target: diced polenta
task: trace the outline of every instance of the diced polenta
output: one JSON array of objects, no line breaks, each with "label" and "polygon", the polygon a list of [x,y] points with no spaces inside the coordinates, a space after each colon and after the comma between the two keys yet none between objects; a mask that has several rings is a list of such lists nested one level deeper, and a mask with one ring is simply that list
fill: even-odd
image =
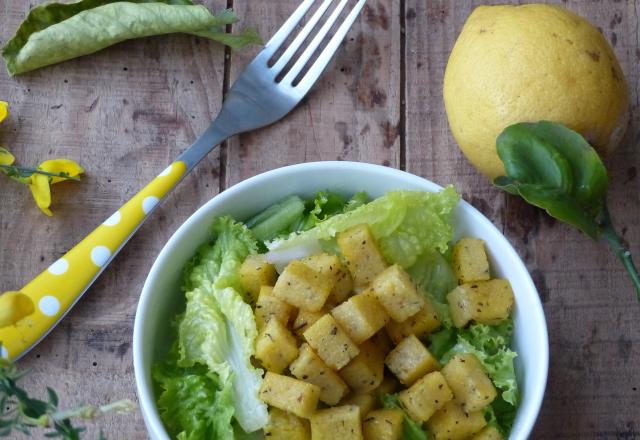
[{"label": "diced polenta", "polygon": [[359,393],[364,393],[372,391],[380,385],[384,376],[384,358],[376,346],[368,340],[359,346],[360,353],[354,358],[343,368],[339,372],[340,375],[350,388]]},{"label": "diced polenta", "polygon": [[354,394],[343,400],[340,404],[343,405],[355,405],[359,407],[361,415],[365,415],[375,408],[377,404],[377,400],[372,393],[364,393],[362,394]]},{"label": "diced polenta", "polygon": [[398,343],[409,335],[413,334],[421,338],[439,328],[441,324],[435,309],[429,300],[425,299],[424,304],[420,311],[416,314],[408,318],[402,322],[397,322],[391,319],[386,325],[386,329],[388,334],[394,343]]},{"label": "diced polenta", "polygon": [[486,420],[482,411],[467,412],[454,400],[448,402],[445,406],[438,411],[427,421],[426,425],[428,429],[434,436],[436,440],[464,440],[481,430],[486,424]]},{"label": "diced polenta", "polygon": [[339,370],[350,362],[359,352],[358,346],[353,342],[330,314],[326,314],[318,320],[303,333],[304,338],[313,349],[326,364],[335,370]]},{"label": "diced polenta", "polygon": [[482,324],[493,325],[509,317],[514,305],[514,296],[509,281],[505,279],[494,279],[487,281],[479,281],[458,286],[447,295],[450,310],[455,327],[464,327],[470,320]]},{"label": "diced polenta", "polygon": [[383,357],[384,357],[390,352],[394,345],[386,330],[383,328],[370,338],[371,343],[376,346]]},{"label": "diced polenta", "polygon": [[292,375],[299,379],[319,386],[321,390],[320,400],[329,405],[335,405],[350,391],[345,382],[315,354],[308,344],[305,343],[300,346],[298,357],[293,361],[289,367]]},{"label": "diced polenta", "polygon": [[253,303],[257,300],[262,286],[273,286],[276,280],[276,272],[274,266],[268,263],[263,254],[254,254],[247,257],[240,267],[239,272],[241,286],[250,296]]},{"label": "diced polenta", "polygon": [[310,419],[311,426],[312,440],[363,440],[360,411],[359,407],[352,405],[347,405],[318,410]]},{"label": "diced polenta", "polygon": [[424,298],[417,290],[413,282],[407,273],[399,265],[394,265],[386,269],[375,278],[365,293],[372,293],[381,304],[392,319],[398,322],[402,322],[419,312],[423,307],[425,302]]},{"label": "diced polenta", "polygon": [[443,368],[442,372],[454,394],[456,399],[463,407],[465,411],[469,412],[482,409],[491,403],[497,395],[496,389],[490,379],[484,371],[482,365],[475,355],[468,353],[455,355]]},{"label": "diced polenta", "polygon": [[333,309],[330,313],[355,343],[359,344],[370,338],[377,332],[384,327],[389,318],[385,310],[371,293],[364,292],[353,296]]},{"label": "diced polenta", "polygon": [[469,237],[460,239],[453,247],[452,252],[453,268],[459,284],[490,279],[489,263],[485,249],[485,244],[483,240]]},{"label": "diced polenta", "polygon": [[318,386],[286,376],[270,372],[267,372],[262,382],[259,392],[260,399],[269,405],[291,413],[299,417],[308,418],[315,412],[321,391]]},{"label": "diced polenta", "polygon": [[394,393],[398,389],[400,385],[397,379],[392,375],[386,374],[383,379],[379,387],[374,390],[374,393],[379,400],[385,395]]},{"label": "diced polenta", "polygon": [[272,319],[267,322],[257,338],[255,348],[255,356],[268,371],[279,373],[283,371],[298,355],[297,342],[295,338],[281,322],[275,319]]},{"label": "diced polenta", "polygon": [[436,371],[428,374],[421,378],[409,388],[399,393],[399,399],[409,416],[413,419],[420,422],[426,421],[437,411],[453,398],[453,394],[444,377],[441,373]]},{"label": "diced polenta", "polygon": [[303,258],[301,261],[310,267],[316,270],[325,276],[334,278],[334,285],[328,298],[326,303],[334,304],[338,304],[344,301],[351,293],[353,289],[353,281],[348,269],[341,261],[338,256],[322,253]]},{"label": "diced polenta", "polygon": [[473,436],[471,440],[503,440],[502,436],[498,429],[493,426],[487,426],[480,432]]},{"label": "diced polenta", "polygon": [[363,425],[363,432],[365,440],[400,440],[402,434],[404,414],[402,410],[398,409],[383,409],[373,411],[364,416]]},{"label": "diced polenta", "polygon": [[269,411],[269,422],[264,428],[265,437],[271,440],[310,440],[311,438],[309,421],[299,417],[291,413],[272,407]]},{"label": "diced polenta", "polygon": [[262,286],[256,304],[255,313],[256,323],[259,330],[271,319],[274,318],[281,322],[285,326],[287,325],[294,311],[293,307],[284,301],[272,295],[273,287],[267,286]]},{"label": "diced polenta", "polygon": [[426,374],[439,369],[439,363],[419,339],[414,335],[410,335],[399,343],[387,356],[385,362],[391,372],[405,385],[410,386],[417,380]]},{"label": "diced polenta", "polygon": [[301,335],[311,326],[318,320],[328,312],[321,310],[316,312],[312,312],[300,309],[293,323],[292,329],[296,335]]},{"label": "diced polenta", "polygon": [[380,251],[368,225],[362,224],[348,229],[336,235],[339,248],[347,261],[349,270],[353,277],[354,287],[359,290],[365,287],[379,274],[388,266]]},{"label": "diced polenta", "polygon": [[277,297],[298,308],[310,311],[319,311],[325,302],[334,285],[334,280],[323,275],[300,261],[294,260],[287,265],[276,282],[272,293]]}]

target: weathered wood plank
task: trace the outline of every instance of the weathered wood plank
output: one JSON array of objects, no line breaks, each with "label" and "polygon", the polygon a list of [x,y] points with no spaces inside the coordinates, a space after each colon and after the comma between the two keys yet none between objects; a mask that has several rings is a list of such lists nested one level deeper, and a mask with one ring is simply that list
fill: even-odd
[{"label": "weathered wood plank", "polygon": [[[534,438],[637,438],[639,415],[634,403],[639,397],[640,374],[634,366],[640,362],[640,327],[636,325],[639,308],[625,274],[613,255],[605,248],[512,197],[507,197],[490,186],[468,163],[457,148],[449,132],[442,99],[442,79],[449,53],[466,18],[474,7],[485,2],[463,2],[406,0],[406,23],[407,169],[442,184],[455,183],[468,201],[480,209],[503,230],[524,259],[536,282],[543,300],[549,328],[551,347],[551,361],[549,383],[543,409],[534,434]],[[615,49],[629,82],[633,116],[624,144],[608,161],[611,179],[609,202],[613,215],[635,254],[639,253],[640,229],[635,220],[640,212],[640,204],[634,195],[638,192],[636,143],[640,129],[637,113],[638,103],[638,13],[635,1],[583,1],[560,2],[600,27]]]},{"label": "weathered wood plank", "polygon": [[[230,185],[261,172],[289,164],[322,160],[355,160],[395,166],[399,165],[400,75],[400,51],[399,2],[375,0],[369,3],[349,34],[335,58],[330,64],[319,82],[302,104],[283,121],[267,128],[231,139],[228,144],[225,185]],[[242,19],[241,24],[256,27],[265,38],[269,38],[299,3],[292,0],[262,2],[234,0],[234,8]],[[231,60],[231,79],[235,78],[258,50],[234,53]]]},{"label": "weathered wood plank", "polygon": [[[183,35],[173,35],[122,43],[96,54],[9,79],[2,68],[0,74],[0,99],[10,101],[12,117],[0,125],[0,143],[10,148],[22,164],[36,164],[51,157],[67,157],[78,160],[88,173],[81,183],[64,183],[54,187],[54,217],[48,218],[35,207],[27,188],[0,178],[2,197],[0,216],[0,291],[18,288],[82,238],[160,171],[208,125],[220,107],[224,72],[224,47],[206,40]],[[170,235],[194,210],[217,193],[219,188],[219,152],[214,152],[182,184],[158,210],[67,317],[41,344],[19,363],[34,372],[23,381],[27,388],[43,393],[47,384],[59,390],[62,405],[71,405],[78,402],[101,403],[122,398],[136,400],[131,351],[132,326],[139,293],[152,262]],[[139,411],[129,416],[109,416],[99,422],[109,438],[147,438]],[[9,39],[29,8],[29,2],[10,0],[0,5],[0,37],[3,42]],[[226,7],[226,0],[212,0],[206,3],[213,11]],[[90,427],[86,438],[98,438],[98,431]]]}]

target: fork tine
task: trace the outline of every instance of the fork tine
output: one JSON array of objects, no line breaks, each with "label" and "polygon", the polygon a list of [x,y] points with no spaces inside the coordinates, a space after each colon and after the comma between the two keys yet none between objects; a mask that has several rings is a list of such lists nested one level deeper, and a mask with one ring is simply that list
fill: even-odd
[{"label": "fork tine", "polygon": [[341,0],[336,8],[304,51],[299,58],[287,73],[281,82],[284,84],[291,84],[299,74],[313,54],[317,49],[337,20],[340,14],[347,4],[348,0]]},{"label": "fork tine", "polygon": [[274,54],[305,15],[310,8],[315,2],[317,0],[305,0],[300,5],[278,30],[266,44],[261,54],[263,56],[268,55],[270,57]]},{"label": "fork tine", "polygon": [[314,28],[334,0],[325,0],[323,4],[318,9],[311,18],[300,31],[294,40],[278,60],[272,67],[273,70],[276,75],[282,70],[291,59],[296,52]]},{"label": "fork tine", "polygon": [[302,95],[306,94],[313,85],[324,70],[355,21],[367,0],[360,0],[346,18],[319,56],[300,81],[295,87]]}]

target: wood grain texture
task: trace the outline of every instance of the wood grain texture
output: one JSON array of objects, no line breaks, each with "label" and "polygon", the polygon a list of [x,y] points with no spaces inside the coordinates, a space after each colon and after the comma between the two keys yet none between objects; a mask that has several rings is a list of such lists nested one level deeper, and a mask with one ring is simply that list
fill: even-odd
[{"label": "wood grain texture", "polygon": [[[618,262],[603,244],[595,243],[565,225],[557,223],[541,212],[492,188],[471,166],[461,154],[449,132],[442,97],[442,80],[449,53],[466,18],[475,6],[492,2],[406,0],[405,10],[406,32],[406,143],[407,170],[431,179],[441,184],[454,183],[468,200],[500,227],[524,259],[538,287],[547,317],[551,347],[551,360],[547,394],[533,438],[640,438],[640,413],[635,405],[640,397],[640,372],[636,367],[640,362],[640,326],[636,325],[640,310],[626,275]],[[618,227],[637,256],[639,252],[640,229],[636,220],[640,212],[640,204],[637,197],[638,185],[636,177],[639,160],[636,153],[640,124],[638,118],[638,89],[640,52],[638,48],[638,5],[633,1],[557,1],[599,26],[614,48],[629,82],[632,107],[632,120],[622,146],[608,161],[611,181],[609,205]]]},{"label": "wood grain texture", "polygon": [[[0,69],[0,99],[11,102],[11,117],[0,124],[0,143],[10,148],[20,163],[34,165],[51,157],[68,157],[81,163],[88,172],[81,183],[60,183],[53,188],[53,218],[48,218],[36,208],[28,189],[4,178],[0,180],[0,291],[19,288],[82,238],[161,171],[206,128],[220,107],[224,72],[224,47],[206,40],[183,35],[171,35],[125,42],[95,54],[13,78],[7,78],[4,68]],[[131,350],[133,320],[141,287],[153,261],[166,240],[193,211],[219,191],[219,154],[215,151],[179,187],[158,210],[58,327],[19,363],[33,372],[25,382],[26,388],[43,393],[47,384],[59,390],[62,405],[71,405],[77,402],[102,403],[123,398],[136,400]],[[109,438],[135,439],[147,437],[141,416],[136,412],[128,416],[109,416],[98,422]],[[28,10],[30,3],[17,0],[0,1],[0,40],[7,41]],[[212,0],[206,4],[214,11],[226,7],[225,0]],[[90,426],[85,438],[98,438],[97,428]]]},{"label": "wood grain texture", "polygon": [[[354,25],[340,51],[329,65],[321,79],[300,106],[287,116],[286,122],[231,139],[228,143],[225,185],[230,185],[258,173],[289,164],[322,160],[354,160],[398,167],[400,152],[399,126],[400,118],[400,36],[399,1],[372,0],[368,2],[362,14]],[[242,19],[241,24],[256,27],[266,40],[294,10],[298,2],[293,0],[269,2],[244,1],[234,0],[234,8]],[[236,52],[231,60],[231,79],[235,78],[254,55],[255,51]]]},{"label": "wood grain texture", "polygon": [[[539,289],[548,320],[551,343],[551,367],[546,399],[533,438],[547,439],[564,438],[640,439],[640,415],[636,408],[640,395],[640,328],[636,319],[640,312],[624,272],[608,250],[528,206],[493,189],[465,160],[450,135],[442,102],[442,76],[450,50],[469,12],[482,1],[444,0],[370,0],[340,52],[310,96],[282,123],[229,140],[224,154],[212,153],[155,214],[65,320],[20,363],[34,372],[25,381],[26,388],[43,391],[45,385],[56,385],[64,405],[80,401],[99,403],[125,397],[135,399],[131,350],[132,324],[140,289],[150,266],[166,239],[198,207],[221,189],[260,172],[288,164],[318,160],[356,160],[400,167],[443,184],[453,183],[507,235],[525,261]],[[35,164],[49,157],[64,156],[80,161],[88,170],[84,182],[59,184],[54,191],[54,218],[46,218],[34,205],[26,188],[0,178],[0,291],[18,287],[67,250],[149,180],[205,128],[220,107],[226,66],[232,81],[258,49],[234,52],[226,60],[221,46],[193,37],[175,35],[122,43],[103,52],[12,79],[0,71],[0,98],[11,102],[12,117],[0,126],[0,143],[8,146],[23,164]],[[640,69],[638,3],[632,0],[560,1],[601,28],[614,47],[631,88],[632,120],[623,145],[609,160],[611,180],[610,206],[617,223],[636,255],[640,255],[640,235],[636,144],[640,135],[640,121],[638,116]],[[244,25],[254,26],[267,39],[296,7],[296,0],[232,1]],[[109,438],[136,439],[147,438],[140,414],[109,416],[99,422]],[[5,0],[0,3],[0,39],[5,42],[29,8],[27,1]],[[206,5],[217,10],[227,5],[226,0],[209,0]],[[90,428],[86,438],[97,438],[97,428]]]}]

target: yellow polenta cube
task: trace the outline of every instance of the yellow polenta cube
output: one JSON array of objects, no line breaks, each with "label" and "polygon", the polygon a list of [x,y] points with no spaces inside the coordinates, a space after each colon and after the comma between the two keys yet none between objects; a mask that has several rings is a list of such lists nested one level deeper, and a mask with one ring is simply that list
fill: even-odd
[{"label": "yellow polenta cube", "polygon": [[299,349],[298,357],[293,361],[289,367],[292,375],[299,379],[319,386],[321,390],[320,400],[329,405],[336,405],[350,390],[343,380],[316,355],[308,344],[304,343]]},{"label": "yellow polenta cube", "polygon": [[509,281],[505,279],[494,279],[487,281],[479,281],[458,286],[447,295],[447,299],[453,322],[456,327],[464,327],[470,320],[481,324],[494,325],[509,317],[514,305],[514,296]]},{"label": "yellow polenta cube", "polygon": [[436,440],[463,440],[468,438],[481,430],[486,426],[486,422],[483,411],[465,412],[461,406],[453,399],[446,404],[439,410],[427,421],[426,425],[428,429],[434,436]]},{"label": "yellow polenta cube", "polygon": [[273,318],[279,321],[286,326],[288,323],[294,311],[292,306],[273,295],[273,287],[267,286],[262,286],[256,304],[255,312],[256,322],[258,329],[262,329],[268,321]]},{"label": "yellow polenta cube", "polygon": [[384,327],[389,318],[385,310],[373,295],[365,292],[351,297],[346,301],[334,308],[331,312],[332,315],[349,336],[357,345],[372,337],[377,332]]},{"label": "yellow polenta cube", "polygon": [[248,292],[253,302],[257,300],[260,290],[262,286],[273,286],[276,280],[276,272],[274,266],[267,262],[265,256],[260,254],[255,254],[247,257],[240,267],[239,271],[240,283],[243,289]]},{"label": "yellow polenta cube", "polygon": [[363,440],[363,436],[361,426],[361,418],[359,406],[351,405],[347,405],[318,410],[310,419],[311,426],[312,440]]},{"label": "yellow polenta cube", "polygon": [[348,269],[341,261],[337,255],[331,255],[322,253],[303,258],[301,261],[308,266],[326,276],[334,279],[334,285],[327,300],[327,303],[338,304],[344,301],[351,293],[353,289],[353,281]]},{"label": "yellow polenta cube", "polygon": [[274,287],[273,294],[277,297],[298,308],[310,311],[320,311],[333,287],[334,283],[333,279],[325,276],[300,261],[294,260],[289,263],[276,282]]},{"label": "yellow polenta cube", "polygon": [[497,395],[496,389],[490,379],[484,371],[482,365],[475,355],[468,353],[455,355],[443,368],[442,372],[454,394],[458,402],[463,406],[464,410],[468,412],[482,409],[491,403]]},{"label": "yellow polenta cube", "polygon": [[377,347],[373,345],[369,340],[359,346],[360,353],[348,363],[345,367],[340,370],[339,374],[348,385],[352,389],[358,393],[364,393],[372,391],[380,385],[384,376],[384,359]]},{"label": "yellow polenta cube", "polygon": [[391,372],[405,385],[410,386],[417,380],[426,374],[439,369],[439,363],[419,339],[414,335],[410,335],[399,343],[387,356],[385,362]]},{"label": "yellow polenta cube", "polygon": [[355,405],[359,407],[361,415],[365,415],[375,408],[378,402],[376,398],[373,394],[369,393],[364,393],[360,394],[354,394],[343,400],[340,404],[343,405]]},{"label": "yellow polenta cube", "polygon": [[473,436],[471,440],[503,440],[502,436],[498,429],[493,426],[487,426],[480,432]]},{"label": "yellow polenta cube", "polygon": [[262,382],[259,392],[260,399],[267,404],[282,410],[287,411],[299,417],[308,418],[315,412],[321,391],[318,386],[286,376],[270,372],[267,372]]},{"label": "yellow polenta cube", "polygon": [[400,385],[397,379],[392,375],[387,374],[384,377],[379,387],[374,390],[374,393],[379,400],[385,395],[394,393],[398,389]]},{"label": "yellow polenta cube", "polygon": [[338,370],[348,364],[350,360],[357,356],[359,352],[358,346],[353,342],[330,314],[326,314],[317,321],[303,333],[303,337],[324,362],[334,370]]},{"label": "yellow polenta cube", "polygon": [[424,304],[419,312],[402,322],[397,322],[391,319],[386,325],[386,329],[388,334],[394,343],[398,343],[409,335],[416,335],[419,339],[439,328],[441,324],[435,309],[429,300],[425,299]]},{"label": "yellow polenta cube", "polygon": [[354,285],[356,289],[365,287],[380,273],[388,266],[377,245],[368,225],[364,224],[355,226],[337,234],[337,242],[340,249],[347,261],[349,270],[353,277]]},{"label": "yellow polenta cube", "polygon": [[271,440],[310,440],[311,438],[309,421],[299,417],[291,413],[272,407],[269,411],[269,422],[264,428],[265,437]]},{"label": "yellow polenta cube", "polygon": [[386,269],[375,278],[368,289],[364,292],[373,294],[387,312],[392,319],[398,322],[402,322],[419,312],[423,307],[425,302],[424,298],[417,290],[415,285],[408,274],[399,265],[394,265]]},{"label": "yellow polenta cube", "polygon": [[402,410],[398,409],[382,409],[373,411],[364,416],[363,425],[363,432],[365,440],[400,440],[402,435],[403,423],[404,415]]},{"label": "yellow polenta cube", "polygon": [[410,388],[404,390],[399,393],[399,399],[409,416],[413,419],[420,422],[425,422],[437,411],[442,408],[448,402],[453,399],[453,394],[444,377],[441,373],[436,371],[426,375],[413,384]]},{"label": "yellow polenta cube", "polygon": [[485,244],[483,240],[475,238],[461,238],[453,247],[452,254],[453,268],[459,284],[462,284],[470,282],[490,279],[489,263],[485,249]]},{"label": "yellow polenta cube", "polygon": [[255,352],[255,356],[268,371],[279,373],[283,371],[298,355],[297,343],[295,338],[281,322],[275,319],[272,319],[265,324],[256,341]]},{"label": "yellow polenta cube", "polygon": [[292,329],[296,335],[301,335],[311,326],[318,320],[328,312],[321,310],[316,312],[312,312],[300,309],[293,323]]},{"label": "yellow polenta cube", "polygon": [[386,330],[383,328],[370,338],[371,343],[376,346],[383,357],[385,357],[391,350],[394,346],[393,342],[389,336]]}]

